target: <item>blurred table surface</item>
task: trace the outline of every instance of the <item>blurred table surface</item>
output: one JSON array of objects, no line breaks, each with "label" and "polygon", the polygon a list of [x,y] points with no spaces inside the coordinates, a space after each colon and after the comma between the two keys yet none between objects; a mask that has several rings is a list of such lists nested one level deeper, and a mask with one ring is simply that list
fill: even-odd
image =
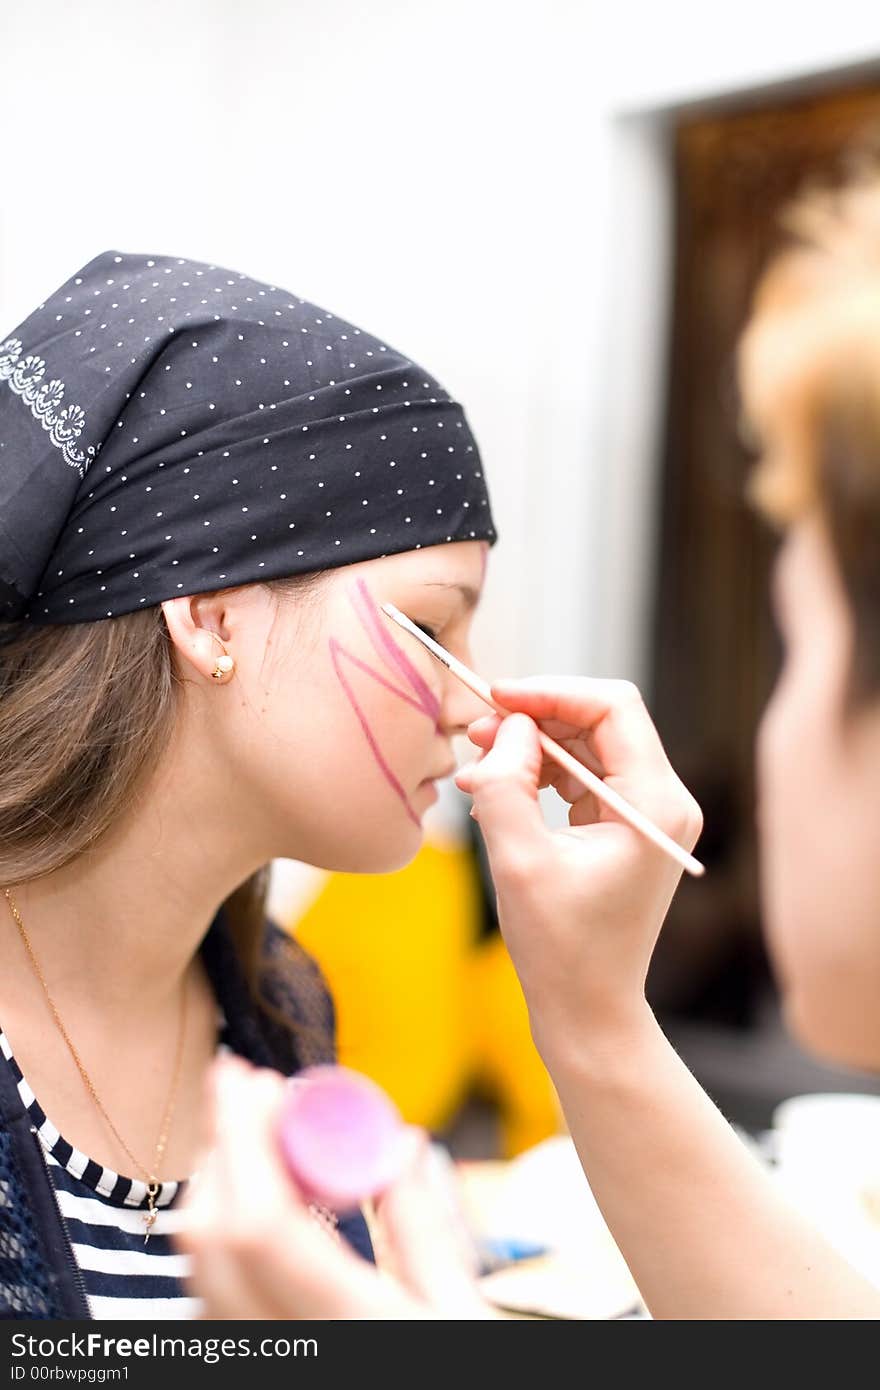
[{"label": "blurred table surface", "polygon": [[[454,1166],[455,1184],[465,1223],[478,1245],[498,1252],[544,1251],[503,1265],[480,1279],[485,1295],[511,1316],[585,1320],[649,1317],[635,1282],[608,1229],[591,1192],[570,1137],[562,1135],[547,1140],[510,1161],[458,1161]],[[762,1162],[785,1200],[792,1203],[852,1265],[880,1288],[880,1097],[815,1095],[801,1098],[785,1112],[785,1126],[755,1137],[736,1131]]]},{"label": "blurred table surface", "polygon": [[546,1252],[511,1261],[483,1276],[480,1284],[486,1297],[500,1309],[514,1316],[585,1320],[609,1319],[646,1314],[641,1297],[596,1205],[570,1139],[561,1136],[542,1143],[511,1161],[463,1161],[456,1164],[457,1186],[467,1226],[479,1245],[500,1254],[506,1248]]}]

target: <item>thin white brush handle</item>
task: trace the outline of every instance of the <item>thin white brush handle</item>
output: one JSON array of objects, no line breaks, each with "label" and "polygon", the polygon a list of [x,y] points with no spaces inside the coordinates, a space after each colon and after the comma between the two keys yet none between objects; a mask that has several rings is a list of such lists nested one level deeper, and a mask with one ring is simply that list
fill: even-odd
[{"label": "thin white brush handle", "polygon": [[[543,752],[578,780],[624,820],[672,858],[691,875],[699,877],[705,873],[704,865],[570,753],[539,728],[539,739]],[[506,716],[512,712],[493,699],[489,684],[443,648],[392,604],[386,603],[381,606],[385,613],[412,635],[478,696],[499,714]]]}]

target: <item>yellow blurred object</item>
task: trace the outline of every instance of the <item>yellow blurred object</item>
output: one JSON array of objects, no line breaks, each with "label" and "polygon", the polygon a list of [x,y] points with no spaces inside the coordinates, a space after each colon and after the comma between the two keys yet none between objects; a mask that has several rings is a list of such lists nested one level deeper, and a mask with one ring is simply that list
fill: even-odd
[{"label": "yellow blurred object", "polygon": [[425,844],[412,862],[397,873],[377,875],[331,873],[319,895],[296,922],[288,924],[325,973],[336,1006],[339,1061],[369,1075],[388,1091],[408,1122],[434,1129],[443,1127],[457,1110],[468,1082],[470,1050],[464,965],[479,927],[480,889],[471,859],[465,850]]},{"label": "yellow blurred object", "polygon": [[330,987],[337,1011],[339,1061],[375,1079],[393,1098],[408,1122],[436,1131],[448,1126],[474,1083],[498,1101],[505,1155],[510,1156],[559,1130],[555,1093],[531,1040],[523,995],[500,936],[481,941],[482,890],[473,855],[467,846],[426,842],[414,860],[402,870],[387,875],[331,874],[308,908],[285,924],[321,966]]},{"label": "yellow blurred object", "polygon": [[473,1075],[481,1090],[495,1098],[499,1106],[503,1155],[510,1158],[558,1132],[562,1126],[561,1112],[553,1085],[531,1038],[527,1005],[501,934],[495,934],[481,942],[466,961],[470,1003],[469,1014],[472,1042]]}]

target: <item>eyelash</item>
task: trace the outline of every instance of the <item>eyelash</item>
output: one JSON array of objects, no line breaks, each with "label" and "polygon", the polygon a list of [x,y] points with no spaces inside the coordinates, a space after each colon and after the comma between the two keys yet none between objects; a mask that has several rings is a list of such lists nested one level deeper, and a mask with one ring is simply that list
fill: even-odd
[{"label": "eyelash", "polygon": [[437,631],[424,624],[416,623],[415,625],[428,636],[433,640],[437,642]]}]

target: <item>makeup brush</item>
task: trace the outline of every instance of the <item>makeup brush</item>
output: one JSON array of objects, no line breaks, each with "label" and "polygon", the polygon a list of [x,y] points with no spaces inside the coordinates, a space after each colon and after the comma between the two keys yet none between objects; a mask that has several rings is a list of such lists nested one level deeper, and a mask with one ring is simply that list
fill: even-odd
[{"label": "makeup brush", "polygon": [[[570,753],[538,728],[539,740],[543,751],[611,808],[621,818],[671,857],[689,873],[696,877],[702,876],[706,870],[702,864]],[[385,603],[380,606],[386,614],[413,636],[467,686],[500,715],[509,715],[510,711],[493,699],[488,683],[449,653],[392,604]]]}]

